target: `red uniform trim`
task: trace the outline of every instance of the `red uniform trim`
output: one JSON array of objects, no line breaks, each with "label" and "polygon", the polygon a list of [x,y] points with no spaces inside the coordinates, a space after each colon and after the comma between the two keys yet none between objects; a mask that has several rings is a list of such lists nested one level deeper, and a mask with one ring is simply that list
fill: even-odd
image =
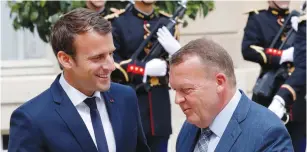
[{"label": "red uniform trim", "polygon": [[152,103],[151,92],[148,92],[149,107],[150,115],[150,123],[152,136],[156,135],[155,134],[154,123],[153,116]]}]

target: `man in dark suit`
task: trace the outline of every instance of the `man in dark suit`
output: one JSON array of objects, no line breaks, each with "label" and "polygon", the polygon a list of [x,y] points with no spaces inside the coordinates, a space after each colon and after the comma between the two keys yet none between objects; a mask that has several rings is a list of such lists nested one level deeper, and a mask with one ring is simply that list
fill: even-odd
[{"label": "man in dark suit", "polygon": [[138,107],[136,95],[132,88],[110,82],[110,75],[114,68],[113,52],[115,49],[113,42],[110,23],[97,13],[88,9],[81,8],[72,11],[66,14],[59,19],[52,29],[51,40],[52,47],[60,64],[63,68],[63,73],[58,75],[56,79],[48,89],[36,97],[27,102],[14,111],[11,117],[10,127],[9,152],[25,151],[32,152],[40,152],[42,151],[55,152],[132,152],[136,151],[143,152],[149,151],[142,128]]},{"label": "man in dark suit", "polygon": [[236,152],[259,151],[284,151],[291,152],[293,149],[290,137],[285,127],[280,119],[266,108],[252,101],[240,90],[236,89],[236,79],[235,77],[233,63],[228,53],[220,46],[212,41],[205,39],[198,39],[188,43],[172,56],[170,62],[170,85],[176,92],[175,101],[181,108],[187,118],[178,136],[176,147],[177,152],[226,152],[231,151]]}]

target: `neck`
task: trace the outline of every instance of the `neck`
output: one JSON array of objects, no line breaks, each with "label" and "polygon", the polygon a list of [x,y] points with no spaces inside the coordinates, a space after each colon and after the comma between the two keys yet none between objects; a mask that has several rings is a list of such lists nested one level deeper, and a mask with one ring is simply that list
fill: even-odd
[{"label": "neck", "polygon": [[275,9],[279,11],[289,10],[287,9],[289,8],[281,8],[273,1],[272,0],[269,6],[270,8]]},{"label": "neck", "polygon": [[104,10],[106,8],[104,6],[98,7],[97,7],[93,4],[89,2],[86,3],[87,8],[94,10],[98,12],[100,12]]},{"label": "neck", "polygon": [[98,12],[102,12],[105,8],[106,7],[102,7],[100,8],[96,8],[97,13]]},{"label": "neck", "polygon": [[224,91],[219,94],[219,100],[218,102],[222,103],[218,106],[220,107],[212,107],[215,108],[214,118],[213,116],[212,118],[208,124],[208,120],[202,120],[199,124],[195,124],[197,127],[202,128],[206,128],[210,126],[214,120],[217,115],[223,110],[233,97],[234,96],[236,92],[236,88],[228,87],[228,88],[224,90]]},{"label": "neck", "polygon": [[232,99],[236,92],[236,88],[234,87],[228,87],[230,88],[224,90],[226,91],[221,94],[221,99],[223,102],[221,103],[223,103],[220,108],[221,108],[220,110],[221,112],[230,101]]},{"label": "neck", "polygon": [[148,14],[152,13],[153,9],[153,4],[149,4],[147,5],[140,1],[136,1],[134,7],[140,11],[144,13]]}]

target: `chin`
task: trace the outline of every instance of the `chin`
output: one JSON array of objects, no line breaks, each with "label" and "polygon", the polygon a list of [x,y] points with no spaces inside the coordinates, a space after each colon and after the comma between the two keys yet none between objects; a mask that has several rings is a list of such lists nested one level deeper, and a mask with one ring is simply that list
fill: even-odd
[{"label": "chin", "polygon": [[105,5],[105,1],[92,1],[92,4],[96,7],[103,7]]},{"label": "chin", "polygon": [[150,5],[155,3],[157,1],[153,0],[143,0],[143,3]]},{"label": "chin", "polygon": [[99,91],[104,92],[109,90],[110,88],[110,83],[106,84],[103,84],[103,86],[98,86]]},{"label": "chin", "polygon": [[196,125],[198,124],[199,120],[193,117],[193,116],[189,116],[186,118],[189,123]]},{"label": "chin", "polygon": [[290,7],[288,5],[284,6],[283,5],[279,7],[282,9],[288,9]]}]

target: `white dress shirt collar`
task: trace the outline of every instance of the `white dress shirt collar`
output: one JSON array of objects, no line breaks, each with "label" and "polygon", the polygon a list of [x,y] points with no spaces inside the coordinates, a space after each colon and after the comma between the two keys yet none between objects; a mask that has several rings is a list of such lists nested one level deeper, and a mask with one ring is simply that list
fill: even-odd
[{"label": "white dress shirt collar", "polygon": [[[69,98],[72,102],[74,106],[76,106],[83,102],[87,97],[88,99],[88,96],[87,96],[69,84],[65,79],[63,73],[62,73],[60,77],[59,82],[63,88]],[[100,98],[99,99],[98,101],[102,101],[100,92],[99,91],[95,91],[95,92],[93,96]]]},{"label": "white dress shirt collar", "polygon": [[241,97],[241,94],[239,90],[237,88],[236,91],[234,95],[227,105],[226,105],[223,109],[215,118],[212,123],[209,127],[212,132],[217,136],[220,138],[221,138],[232,116],[238,104]]}]

